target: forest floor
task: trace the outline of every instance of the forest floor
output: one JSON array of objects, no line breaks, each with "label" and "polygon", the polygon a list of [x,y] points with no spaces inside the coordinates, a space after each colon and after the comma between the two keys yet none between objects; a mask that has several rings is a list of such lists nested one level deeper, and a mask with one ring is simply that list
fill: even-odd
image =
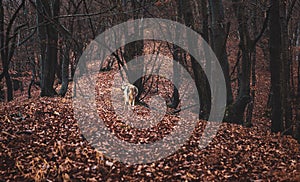
[{"label": "forest floor", "polygon": [[[70,91],[65,98],[40,98],[37,91],[33,93],[33,98],[27,100],[26,95],[17,97],[14,101],[7,103],[1,103],[0,108],[0,181],[139,181],[264,181],[300,181],[300,145],[291,137],[270,132],[270,120],[268,116],[267,103],[270,83],[268,65],[263,59],[259,59],[257,65],[257,77],[256,94],[253,117],[253,127],[248,128],[233,124],[222,123],[216,135],[207,147],[203,149],[198,149],[201,133],[206,125],[205,121],[199,121],[191,137],[179,150],[165,158],[152,163],[131,165],[125,164],[112,159],[95,150],[85,139],[82,135],[78,124],[74,116]],[[105,114],[107,126],[115,133],[120,133],[118,138],[135,143],[142,141],[152,142],[169,134],[173,116],[167,116],[165,125],[153,127],[153,132],[138,131],[127,127],[115,116],[112,111],[104,107],[105,104],[98,104],[100,113]],[[104,91],[99,94],[99,100],[108,100],[106,92],[110,92],[108,81],[111,77],[111,72],[102,72],[100,76]],[[234,56],[230,56],[230,62],[234,62]],[[139,104],[136,109],[143,108]],[[165,126],[165,130],[160,129]]]}]

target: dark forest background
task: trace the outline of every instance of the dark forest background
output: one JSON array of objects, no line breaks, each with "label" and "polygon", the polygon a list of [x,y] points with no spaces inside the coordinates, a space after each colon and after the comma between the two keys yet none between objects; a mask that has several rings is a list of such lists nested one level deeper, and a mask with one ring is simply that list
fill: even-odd
[{"label": "dark forest background", "polygon": [[[33,98],[66,97],[72,92],[73,78],[80,57],[87,46],[95,37],[111,27],[131,19],[148,18],[161,18],[168,19],[182,23],[196,31],[204,38],[214,51],[223,70],[226,81],[227,91],[227,103],[224,121],[246,127],[257,126],[258,115],[264,120],[267,130],[281,135],[290,135],[300,143],[300,1],[294,0],[202,0],[61,0],[0,0],[0,101],[4,103],[16,101],[19,97]],[[196,84],[201,102],[200,119],[208,119],[211,104],[209,86],[203,71],[199,64],[183,50],[174,45],[165,43],[163,48],[168,50],[173,58],[185,67],[193,77]],[[108,72],[122,66],[135,57],[145,54],[147,48],[152,45],[145,41],[138,41],[127,45],[114,53],[109,61],[104,61],[98,72]],[[179,98],[178,91],[174,87],[171,91],[168,107],[178,112]],[[133,82],[141,91],[136,100],[142,102],[141,92],[147,93],[144,78]],[[158,53],[163,52],[157,48]],[[173,67],[174,71],[179,68]]]}]

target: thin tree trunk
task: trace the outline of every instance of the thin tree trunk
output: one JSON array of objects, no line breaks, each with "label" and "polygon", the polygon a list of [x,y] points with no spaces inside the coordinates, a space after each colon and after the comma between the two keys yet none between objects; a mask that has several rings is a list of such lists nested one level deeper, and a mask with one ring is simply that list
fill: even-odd
[{"label": "thin tree trunk", "polygon": [[[210,111],[211,99],[209,89],[209,85],[204,73],[203,69],[194,58],[195,57],[191,57],[192,68],[193,70],[195,82],[199,97],[201,105],[199,113],[199,118],[204,119],[208,119]],[[177,4],[178,14],[179,17],[184,20],[185,25],[188,27],[194,28],[193,25],[194,21],[194,17],[191,10],[192,8],[190,2],[190,1],[181,0],[177,0]],[[190,50],[193,47],[189,47]]]},{"label": "thin tree trunk", "polygon": [[[143,60],[140,60],[133,71],[129,66],[128,69],[128,73],[127,71],[128,80],[129,82],[134,84],[138,89],[139,91],[137,97],[136,95],[136,100],[140,100],[139,99],[143,91],[143,78],[139,78],[136,80],[133,79],[137,77],[137,75],[143,75],[144,67],[144,65]],[[138,40],[140,41],[133,42],[126,45],[125,44],[124,51],[124,58],[127,63],[136,57],[140,56],[143,54],[144,42],[143,40]],[[133,9],[138,9],[141,4],[138,3],[133,0],[131,0],[131,5]],[[139,18],[139,11],[136,11],[132,13],[131,18],[135,19]],[[143,34],[142,30],[140,33],[139,27],[135,26],[134,28],[134,32],[136,33]],[[127,32],[126,36],[130,36],[126,30],[125,31],[125,35]]]},{"label": "thin tree trunk", "polygon": [[64,97],[67,92],[68,88],[69,80],[69,61],[70,63],[69,50],[70,50],[68,46],[67,44],[65,50],[62,50],[62,61],[63,59],[62,64],[62,85],[60,90],[59,93],[60,96]]},{"label": "thin tree trunk", "polygon": [[[171,102],[172,103],[168,106],[175,109],[178,107],[180,101],[179,98],[179,93],[178,89],[175,85],[179,86],[180,74],[181,70],[179,65],[174,63],[173,66],[173,80],[174,84],[172,96]],[[173,47],[173,51],[172,56],[173,56],[173,60],[175,60],[179,62],[183,57],[182,55],[182,51],[178,46],[174,45]],[[179,37],[178,35],[177,39]]]},{"label": "thin tree trunk", "polygon": [[[199,95],[203,104],[201,106],[200,118],[204,119],[208,119],[210,113],[211,107],[211,92],[209,83],[207,79],[207,75],[208,75],[211,76],[212,72],[212,64],[210,61],[206,61],[206,68],[202,68],[206,70],[204,74],[203,70],[201,70],[202,85],[201,90],[201,96]],[[202,21],[203,27],[202,25],[203,38],[208,44],[211,43],[209,37],[210,39],[209,32],[209,19],[208,4],[207,0],[206,0],[201,1],[202,16],[203,22]],[[204,52],[205,60],[212,60],[211,57],[211,51],[209,51],[207,46],[204,46]],[[207,74],[206,76],[205,73]]]},{"label": "thin tree trunk", "polygon": [[300,142],[300,103],[299,105],[300,101],[300,62],[299,57],[300,59],[300,54],[299,52],[298,59],[298,73],[297,71],[298,77],[298,87],[297,91],[296,108],[297,115],[296,120],[296,128],[294,134],[294,135],[297,140],[299,144]]},{"label": "thin tree trunk", "polygon": [[[252,56],[251,75],[252,80],[251,87],[252,87],[251,94],[251,101],[248,106],[247,109],[247,113],[246,117],[245,126],[249,127],[252,126],[252,118],[255,102],[255,97],[256,89],[255,91],[256,83],[256,46],[254,45],[251,56]],[[259,16],[256,8],[257,7],[253,8],[253,12],[251,18],[251,19],[253,26],[254,32],[253,30],[253,35],[254,37],[259,34],[257,26],[257,17]],[[256,0],[254,4],[258,5],[258,0]]]},{"label": "thin tree trunk", "polygon": [[245,110],[248,104],[251,100],[250,95],[250,88],[251,66],[251,49],[250,51],[251,46],[252,46],[247,24],[248,20],[246,16],[245,5],[242,1],[238,0],[232,0],[232,1],[234,5],[235,14],[238,20],[238,29],[240,34],[240,38],[239,47],[241,51],[242,55],[242,60],[241,69],[238,76],[239,78],[239,89],[238,96],[231,109],[228,119],[231,122],[242,124],[244,123],[244,116]]},{"label": "thin tree trunk", "polygon": [[[294,133],[295,138],[297,139],[298,143],[300,143],[300,53],[299,51],[297,56],[296,54],[296,61],[298,65],[297,73],[297,77],[298,83],[297,82],[298,88],[297,86],[296,103],[296,125]],[[300,44],[300,22],[298,23],[297,32],[297,40],[296,46],[299,50]]]},{"label": "thin tree trunk", "polygon": [[[10,62],[13,56],[16,44],[16,36],[11,37],[11,30],[13,29],[13,25],[18,14],[24,5],[26,0],[22,0],[21,2],[15,11],[10,18],[7,25],[6,25],[4,21],[4,13],[3,2],[4,1],[0,0],[0,52],[2,61],[3,71],[0,76],[0,82],[4,77],[6,81],[7,91],[7,101],[9,101],[13,100],[13,90],[12,81],[9,72],[9,68]],[[4,29],[5,24],[7,29]],[[13,31],[17,31],[17,27],[16,29]]]},{"label": "thin tree trunk", "polygon": [[281,58],[282,80],[281,85],[282,83],[281,89],[282,87],[282,106],[284,122],[284,129],[288,131],[284,134],[292,135],[292,128],[291,130],[292,124],[292,111],[291,104],[290,73],[291,68],[290,70],[289,49],[288,29],[287,18],[287,13],[286,15],[287,8],[286,1],[280,1],[280,19],[281,37],[281,41],[282,45],[281,50]]},{"label": "thin tree trunk", "polygon": [[225,77],[227,92],[227,105],[228,105],[232,104],[233,100],[233,98],[231,84],[229,76],[229,66],[226,49],[227,34],[225,30],[227,25],[225,24],[224,11],[222,0],[209,0],[209,4],[211,15],[211,33],[212,31],[211,44],[212,48],[214,51],[222,68]]},{"label": "thin tree trunk", "polygon": [[203,25],[202,28],[203,35],[202,33],[203,38],[208,44],[210,43],[209,40],[209,26],[208,22],[209,18],[208,11],[208,7],[207,0],[202,0],[201,3],[202,17],[203,21],[202,24]]}]

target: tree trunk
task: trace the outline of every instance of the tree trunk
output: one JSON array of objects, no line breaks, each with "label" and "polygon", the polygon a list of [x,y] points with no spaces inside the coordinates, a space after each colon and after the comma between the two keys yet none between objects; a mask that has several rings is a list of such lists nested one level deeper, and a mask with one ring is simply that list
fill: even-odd
[{"label": "tree trunk", "polygon": [[232,0],[232,1],[234,5],[233,5],[238,22],[238,30],[240,34],[240,38],[239,47],[241,51],[242,55],[242,62],[241,69],[238,76],[239,78],[239,85],[238,96],[236,100],[232,106],[230,111],[229,112],[228,120],[231,122],[239,124],[243,124],[244,122],[244,116],[245,110],[248,104],[251,100],[250,93],[250,88],[251,66],[251,41],[248,29],[248,24],[247,26],[248,19],[245,13],[246,13],[245,8],[246,8],[244,3],[240,0]]},{"label": "tree trunk", "polygon": [[59,84],[63,83],[62,82],[62,75],[63,59],[64,59],[63,56],[64,53],[62,47],[63,47],[62,43],[63,44],[62,40],[59,40],[58,43],[58,56],[56,70],[56,76]]},{"label": "tree trunk", "polygon": [[202,0],[201,3],[202,17],[203,21],[202,24],[203,25],[202,28],[203,35],[202,33],[203,38],[208,44],[210,43],[209,38],[209,26],[208,22],[209,18],[208,11],[208,7],[207,0]]},{"label": "tree trunk", "polygon": [[298,55],[298,73],[297,71],[298,77],[298,84],[297,93],[296,104],[297,102],[296,107],[297,116],[296,119],[296,128],[294,132],[294,135],[298,142],[299,144],[300,142],[300,103],[299,105],[300,101],[300,59],[299,61],[300,57],[300,52]]},{"label": "tree trunk", "polygon": [[13,90],[12,83],[9,72],[9,67],[8,52],[5,50],[7,50],[6,39],[4,28],[5,23],[4,20],[4,10],[2,2],[2,0],[0,0],[0,43],[1,57],[3,69],[3,73],[1,74],[0,81],[4,78],[5,78],[6,85],[7,89],[7,101],[9,101],[13,100]]},{"label": "tree trunk", "polygon": [[270,51],[270,59],[271,79],[272,101],[272,112],[271,121],[272,119],[271,130],[274,132],[278,132],[283,131],[283,113],[282,109],[283,105],[282,100],[282,91],[281,84],[280,84],[282,76],[281,55],[281,45],[282,47],[281,36],[280,20],[279,7],[280,3],[279,0],[271,0],[272,8],[271,6],[270,13],[270,33],[269,37]]},{"label": "tree trunk", "polygon": [[281,96],[282,102],[282,107],[284,122],[284,129],[286,130],[285,134],[292,135],[292,117],[291,98],[290,77],[290,72],[289,41],[287,17],[287,6],[285,1],[280,1],[280,17],[281,39],[281,65],[282,73],[281,77],[282,81],[281,80],[282,98]]},{"label": "tree trunk", "polygon": [[227,35],[225,29],[227,25],[225,24],[224,13],[223,5],[222,0],[209,0],[209,4],[211,15],[211,30],[212,34],[211,39],[211,45],[218,60],[222,68],[225,77],[227,92],[227,105],[228,105],[232,104],[233,100],[233,98],[231,84],[229,76],[229,65],[227,56],[226,47]]},{"label": "tree trunk", "polygon": [[13,99],[13,87],[11,78],[9,73],[8,71],[4,73],[5,81],[6,79],[7,93],[7,101],[12,101]]},{"label": "tree trunk", "polygon": [[[199,113],[199,118],[204,119],[208,119],[210,111],[211,103],[211,98],[209,90],[209,85],[202,67],[198,64],[197,60],[196,60],[191,55],[192,70],[193,68],[194,77],[197,90],[201,105]],[[188,27],[192,28],[193,30],[194,16],[192,13],[190,1],[181,0],[177,0],[177,6],[178,16],[182,19],[184,20],[184,24]],[[190,50],[194,47],[189,47]]]},{"label": "tree trunk", "polygon": [[[204,119],[208,119],[210,113],[211,107],[211,92],[209,83],[205,74],[202,69],[200,72],[202,83],[201,92],[201,96],[199,95],[201,99],[202,105],[201,104],[200,118]],[[201,1],[202,17],[203,20],[202,25],[203,23],[202,29],[203,35],[202,35],[204,40],[209,44],[211,43],[209,37],[210,39],[209,32],[209,21],[208,4],[207,0],[203,0],[205,1]],[[206,74],[207,74],[211,76],[212,72],[212,64],[210,61],[206,61]],[[204,46],[205,61],[206,60],[212,60],[211,57],[210,51],[209,51],[207,46]]]},{"label": "tree trunk", "polygon": [[[297,58],[296,62],[298,63],[298,67],[297,72],[298,81],[297,85],[298,85],[297,89],[296,100],[296,125],[294,133],[295,138],[297,139],[298,143],[300,143],[300,52],[297,53],[299,54],[295,57]],[[296,46],[299,50],[300,44],[300,22],[298,23],[297,32],[297,42]]]},{"label": "tree trunk", "polygon": [[[180,86],[180,82],[181,66],[180,68],[179,64],[173,63],[173,84],[174,84],[172,96],[171,100],[171,104],[168,107],[176,109],[178,106],[180,102],[179,93],[178,88],[174,85]],[[179,47],[177,45],[173,45],[173,50],[172,54],[173,60],[177,61],[179,63],[184,61],[181,59],[185,59],[183,56],[183,50]],[[179,20],[183,17],[180,5],[179,0],[177,0],[177,12],[176,21],[181,21]],[[180,39],[180,35],[176,33],[175,37],[176,41]]]},{"label": "tree trunk", "polygon": [[[9,66],[15,50],[16,44],[16,36],[11,37],[13,26],[14,23],[18,14],[24,5],[26,0],[22,0],[21,2],[6,24],[4,20],[5,19],[4,14],[3,0],[0,0],[0,52],[2,61],[3,71],[0,75],[0,81],[5,77],[7,89],[7,101],[9,101],[13,100],[13,90],[12,81],[9,72]],[[16,33],[17,29],[16,27],[13,32]]]},{"label": "tree trunk", "polygon": [[[252,125],[252,119],[255,102],[255,98],[256,90],[255,91],[256,83],[256,64],[257,52],[256,47],[257,46],[253,45],[253,49],[251,55],[252,56],[251,59],[252,60],[251,64],[251,77],[252,81],[251,86],[252,87],[251,94],[251,102],[249,103],[247,108],[246,111],[247,112],[245,121],[244,125],[247,127],[251,127]],[[251,16],[251,22],[253,25],[253,29],[252,33],[253,37],[257,36],[259,34],[257,26],[258,11],[257,11],[256,7],[254,7]],[[255,5],[258,5],[258,0],[255,0]],[[251,44],[250,46],[252,46]]]},{"label": "tree trunk", "polygon": [[[136,95],[136,100],[140,100],[139,99],[143,90],[143,82],[142,78],[138,78],[137,80],[132,79],[137,77],[137,75],[143,75],[144,68],[144,64],[142,60],[140,60],[133,70],[129,67],[128,68],[127,76],[129,82],[134,84],[138,89],[139,91],[137,97]],[[142,55],[143,53],[144,44],[143,40],[139,40],[139,41],[128,43],[130,44],[125,45],[124,50],[124,56],[125,62],[128,62],[137,57]],[[137,3],[133,0],[131,0],[131,5],[133,9],[136,9],[140,8],[141,4]],[[139,18],[139,11],[134,11],[131,16],[131,18],[135,19]],[[134,28],[134,32],[142,34],[144,32],[139,32],[139,27],[135,26]],[[126,29],[125,32],[126,36],[130,36],[127,31]]]},{"label": "tree trunk", "polygon": [[57,49],[58,33],[53,22],[50,22],[49,19],[52,19],[52,21],[57,21],[57,19],[53,19],[53,17],[57,17],[59,13],[59,0],[55,0],[52,5],[51,2],[44,0],[37,0],[38,22],[39,23],[38,30],[39,40],[40,38],[41,58],[41,96],[53,96],[57,94],[53,87],[55,78],[55,70],[57,63]]},{"label": "tree trunk", "polygon": [[[179,96],[179,92],[177,87],[175,85],[179,86],[180,82],[179,83],[180,77],[181,69],[179,65],[175,63],[173,63],[173,84],[174,84],[172,96],[171,103],[169,106],[171,108],[172,108],[176,109],[178,106],[180,102]],[[179,62],[183,57],[182,55],[182,51],[177,45],[173,45],[173,50],[172,57],[173,55],[173,60],[175,60]],[[178,36],[176,35],[177,37],[175,38],[178,38]]]},{"label": "tree trunk", "polygon": [[62,85],[60,90],[59,93],[60,96],[64,97],[67,92],[68,88],[69,80],[69,64],[70,60],[69,51],[70,50],[68,45],[66,45],[66,48],[61,50],[63,55],[62,56]]}]

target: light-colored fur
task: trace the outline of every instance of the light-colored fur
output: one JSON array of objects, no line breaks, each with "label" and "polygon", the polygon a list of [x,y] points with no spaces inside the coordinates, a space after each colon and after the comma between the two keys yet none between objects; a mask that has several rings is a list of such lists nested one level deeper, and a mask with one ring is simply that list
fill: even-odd
[{"label": "light-colored fur", "polygon": [[121,88],[123,90],[124,102],[124,107],[128,106],[126,105],[134,106],[135,104],[135,98],[138,94],[138,88],[132,84],[124,82],[123,81]]}]

